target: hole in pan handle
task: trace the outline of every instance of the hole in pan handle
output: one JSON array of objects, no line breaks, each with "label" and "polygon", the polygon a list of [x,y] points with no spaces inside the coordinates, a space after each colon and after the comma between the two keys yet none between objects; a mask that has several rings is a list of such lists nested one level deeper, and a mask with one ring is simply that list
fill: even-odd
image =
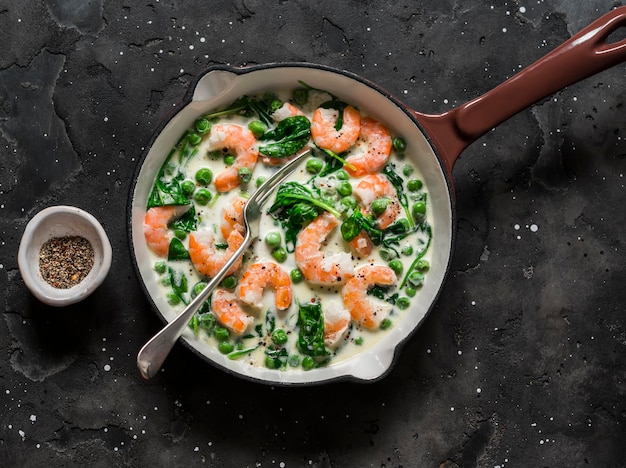
[{"label": "hole in pan handle", "polygon": [[445,113],[436,115],[412,112],[423,127],[441,156],[450,176],[455,162],[463,150],[470,144],[499,124],[536,102],[541,100],[570,85],[616,65],[626,60],[626,39],[610,42],[608,38],[620,28],[626,27],[626,5],[613,10],[592,23],[570,39],[511,78],[481,96]]}]

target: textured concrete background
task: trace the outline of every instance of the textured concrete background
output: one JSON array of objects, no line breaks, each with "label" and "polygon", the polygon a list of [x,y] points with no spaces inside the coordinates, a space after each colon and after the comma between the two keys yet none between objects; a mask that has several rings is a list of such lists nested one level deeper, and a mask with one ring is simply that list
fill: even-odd
[{"label": "textured concrete background", "polygon": [[[4,305],[0,327],[0,467],[18,466],[421,467],[521,467],[624,466],[626,431],[626,258],[624,220],[626,156],[626,68],[623,64],[570,87],[504,123],[467,149],[453,170],[458,200],[458,232],[451,273],[435,309],[403,350],[392,372],[380,382],[364,385],[345,383],[308,388],[276,388],[248,382],[218,371],[178,344],[158,378],[142,381],[134,364],[137,351],[161,326],[134,276],[125,228],[126,208],[132,175],[154,129],[181,98],[196,75],[212,64],[242,65],[280,61],[309,61],[346,69],[378,83],[418,111],[441,113],[480,95],[536,60],[621,1],[607,0],[480,1],[476,0],[369,1],[227,0],[202,1],[54,0],[21,2],[0,0],[0,297]],[[102,287],[83,303],[61,309],[46,308],[27,292],[17,268],[17,248],[27,221],[42,208],[66,203],[86,209],[99,219],[110,236],[114,252],[112,270]]]}]

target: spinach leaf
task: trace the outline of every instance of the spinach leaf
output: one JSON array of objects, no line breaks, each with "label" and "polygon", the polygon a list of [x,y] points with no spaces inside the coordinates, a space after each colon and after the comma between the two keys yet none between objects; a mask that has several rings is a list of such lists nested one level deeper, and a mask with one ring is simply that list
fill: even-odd
[{"label": "spinach leaf", "polygon": [[285,229],[285,235],[286,247],[289,252],[293,252],[298,233],[304,225],[316,218],[321,212],[325,210],[330,212],[337,217],[341,215],[335,208],[323,200],[319,192],[314,191],[299,183],[294,181],[290,181],[283,184],[278,188],[273,205],[269,208],[268,213],[281,222],[283,229]]},{"label": "spinach leaf", "polygon": [[175,165],[170,161],[175,153],[174,149],[168,156],[160,169],[153,186],[147,204],[147,208],[166,206],[187,205],[191,202],[184,194],[181,187],[181,183],[185,178],[184,174],[177,169]]},{"label": "spinach leaf", "polygon": [[274,140],[275,142],[263,146],[259,146],[259,152],[264,155],[274,158],[285,158],[294,154],[305,146],[311,137],[311,123],[305,116],[292,116],[284,119],[272,130],[264,133],[259,139],[263,141],[268,140]]},{"label": "spinach leaf", "polygon": [[173,222],[171,226],[173,229],[180,230],[186,232],[192,232],[197,230],[197,221],[195,207],[192,205],[189,209]]},{"label": "spinach leaf", "polygon": [[173,291],[181,300],[185,304],[189,304],[189,298],[187,294],[188,289],[188,285],[186,276],[181,272],[170,267],[169,268],[169,277],[171,286]]},{"label": "spinach leaf", "polygon": [[249,354],[259,347],[257,346],[252,346],[254,347],[250,347],[242,349],[236,349],[226,355],[228,359],[233,360]]},{"label": "spinach leaf", "polygon": [[297,346],[300,352],[306,355],[314,357],[326,356],[330,353],[325,349],[324,338],[324,320],[320,301],[314,302],[300,303],[297,324],[299,328],[299,332]]},{"label": "spinach leaf", "polygon": [[242,96],[225,108],[205,115],[204,118],[208,120],[212,120],[225,115],[232,115],[234,114],[246,116],[251,116],[256,114],[261,121],[267,126],[269,126],[273,123],[273,119],[271,117],[271,103],[247,96]]},{"label": "spinach leaf", "polygon": [[174,237],[170,242],[168,252],[168,260],[174,260],[172,261],[181,260],[185,260],[190,258],[189,253],[184,246],[180,239]]}]

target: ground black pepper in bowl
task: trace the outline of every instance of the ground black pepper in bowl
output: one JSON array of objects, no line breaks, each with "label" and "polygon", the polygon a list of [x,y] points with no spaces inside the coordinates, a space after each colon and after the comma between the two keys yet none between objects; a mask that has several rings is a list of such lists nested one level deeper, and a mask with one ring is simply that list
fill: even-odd
[{"label": "ground black pepper in bowl", "polygon": [[39,266],[42,278],[49,284],[54,287],[60,289],[68,289],[80,283],[90,272],[94,264],[94,251],[90,242],[86,239],[80,236],[67,236],[63,237],[55,237],[45,242],[40,249],[39,258]]}]

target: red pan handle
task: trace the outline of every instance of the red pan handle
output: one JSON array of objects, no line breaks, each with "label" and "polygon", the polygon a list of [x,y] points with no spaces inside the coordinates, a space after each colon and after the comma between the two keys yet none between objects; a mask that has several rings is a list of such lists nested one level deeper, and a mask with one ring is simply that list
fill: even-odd
[{"label": "red pan handle", "polygon": [[470,144],[502,122],[536,102],[574,83],[618,64],[626,60],[626,38],[616,42],[607,42],[608,37],[620,27],[626,26],[626,6],[614,9],[591,24],[557,48],[514,76],[490,91],[479,97],[443,114],[433,115],[412,111],[430,138],[443,160],[450,177],[454,165],[461,152]]}]

